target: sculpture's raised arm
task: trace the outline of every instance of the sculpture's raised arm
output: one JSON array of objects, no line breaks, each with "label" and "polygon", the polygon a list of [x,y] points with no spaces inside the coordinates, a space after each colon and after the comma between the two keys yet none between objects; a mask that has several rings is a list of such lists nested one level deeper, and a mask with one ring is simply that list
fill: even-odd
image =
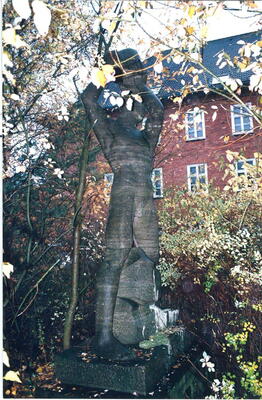
[{"label": "sculpture's raised arm", "polygon": [[142,67],[141,70],[138,70],[131,74],[127,72],[127,75],[122,77],[122,85],[128,89],[135,94],[139,94],[142,98],[145,109],[147,115],[147,119],[145,125],[145,134],[153,152],[158,141],[161,130],[162,124],[163,124],[164,110],[163,106],[161,102],[151,89],[146,86],[146,81],[147,77]]},{"label": "sculpture's raised arm", "polygon": [[103,150],[105,155],[109,154],[110,149],[113,138],[108,125],[108,120],[106,111],[98,104],[98,99],[103,89],[101,86],[98,90],[92,82],[87,87],[83,92],[81,96],[84,106],[97,138]]},{"label": "sculpture's raised arm", "polygon": [[146,111],[147,115],[147,119],[145,125],[145,134],[150,144],[151,150],[154,151],[156,145],[157,145],[163,122],[164,115],[164,111],[163,106],[161,102],[153,92],[153,91],[144,85],[144,87],[140,89],[139,95],[142,97],[143,101]]}]

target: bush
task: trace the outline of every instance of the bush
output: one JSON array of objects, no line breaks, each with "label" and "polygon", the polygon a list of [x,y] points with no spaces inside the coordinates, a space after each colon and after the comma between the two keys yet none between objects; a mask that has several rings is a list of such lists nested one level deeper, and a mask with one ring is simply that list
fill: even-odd
[{"label": "bush", "polygon": [[[229,178],[224,190],[211,188],[207,191],[192,194],[173,188],[167,192],[159,212],[160,224],[162,229],[161,242],[161,254],[159,266],[163,284],[172,291],[173,305],[180,308],[183,321],[189,328],[198,327],[197,333],[210,345],[210,349],[217,360],[216,376],[224,383],[219,386],[213,383],[215,396],[230,398],[237,396],[245,398],[252,396],[259,398],[262,393],[262,382],[259,378],[259,348],[261,351],[261,339],[260,326],[262,306],[261,296],[262,276],[262,257],[261,253],[262,243],[261,205],[262,195],[262,168],[261,155],[255,154],[256,163],[253,167],[247,163],[244,158],[237,153],[228,152],[227,156],[230,162],[225,174]],[[239,177],[236,173],[235,164],[240,159],[246,167],[246,174]]]}]

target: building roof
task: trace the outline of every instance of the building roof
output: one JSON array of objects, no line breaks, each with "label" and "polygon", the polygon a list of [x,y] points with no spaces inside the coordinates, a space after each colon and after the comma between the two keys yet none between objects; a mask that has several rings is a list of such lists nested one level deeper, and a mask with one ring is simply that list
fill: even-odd
[{"label": "building roof", "polygon": [[[243,83],[248,84],[252,71],[241,72],[236,66],[227,65],[223,68],[219,68],[217,64],[219,54],[224,52],[232,59],[240,54],[238,52],[243,45],[243,41],[247,43],[254,43],[261,40],[261,32],[251,32],[239,35],[208,41],[202,49],[202,54],[203,64],[212,74],[205,71],[197,73],[199,80],[203,83],[205,87],[212,88],[210,87],[222,88],[220,84],[216,81],[212,75],[222,78],[228,76],[234,79],[240,79]],[[162,53],[165,58],[162,63],[164,68],[163,72],[155,77],[152,68],[156,61],[156,57],[151,57],[145,60],[143,64],[153,76],[153,79],[149,77],[148,84],[154,89],[158,97],[162,100],[172,97],[180,96],[187,84],[191,86],[190,92],[201,91],[201,87],[197,81],[195,85],[192,84],[194,73],[188,73],[190,67],[194,67],[198,70],[200,69],[199,65],[187,61],[177,64],[168,55],[172,50],[167,50]],[[121,91],[118,85],[114,82],[109,82],[99,97],[98,103],[104,108],[113,111],[120,107],[111,104],[108,93],[112,94],[120,97]]]},{"label": "building roof", "polygon": [[[252,32],[210,41],[202,48],[203,65],[216,76],[221,78],[228,76],[234,79],[240,79],[244,83],[248,83],[252,71],[241,72],[239,68],[227,65],[223,68],[219,68],[217,64],[219,53],[225,52],[229,56],[231,60],[235,57],[239,55],[238,51],[242,46],[241,41],[248,43],[253,43],[261,39],[261,32]],[[166,58],[163,62],[164,71],[158,77],[158,81],[153,82],[151,81],[152,86],[159,90],[157,94],[161,99],[166,99],[172,96],[179,96],[187,84],[192,84],[193,75],[187,72],[192,66],[199,70],[200,68],[197,64],[185,61],[179,64],[174,63],[170,56],[170,59]],[[210,73],[203,71],[202,73],[198,73],[199,79],[206,87],[219,86],[218,82],[214,78]],[[146,67],[154,65],[156,61],[156,57],[152,57],[143,62]],[[165,57],[171,52],[169,50],[162,52]],[[199,90],[197,82],[193,91]]]}]

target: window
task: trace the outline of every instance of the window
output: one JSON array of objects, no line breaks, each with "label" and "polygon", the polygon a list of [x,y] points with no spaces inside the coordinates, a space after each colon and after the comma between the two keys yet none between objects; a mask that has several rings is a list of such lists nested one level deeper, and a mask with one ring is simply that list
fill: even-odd
[{"label": "window", "polygon": [[[231,107],[231,111],[232,131],[234,135],[236,135],[248,132],[251,132],[253,129],[253,121],[252,117],[245,108],[239,105],[232,105]],[[246,105],[248,105],[250,108],[251,104],[250,103]]]},{"label": "window", "polygon": [[115,173],[108,173],[104,174],[104,179],[107,187],[109,187],[113,184],[114,174]]},{"label": "window", "polygon": [[154,169],[153,169],[151,178],[153,186],[153,198],[159,198],[163,197],[163,179],[162,168],[156,168]]},{"label": "window", "polygon": [[[163,179],[162,168],[154,168],[152,172],[151,178],[153,187],[153,197],[155,198],[159,198],[163,197]],[[111,187],[113,183],[114,177],[114,173],[106,173],[108,174],[104,174],[104,178],[106,187],[105,193],[106,191],[106,196],[109,196],[110,194]]]},{"label": "window", "polygon": [[256,164],[256,160],[254,159],[248,159],[244,160],[240,160],[235,163],[236,168],[236,172],[240,179],[238,183],[238,190],[244,190],[250,188],[255,189],[253,190],[257,189],[256,177],[254,171],[249,170],[248,166],[255,166]]},{"label": "window", "polygon": [[196,192],[202,185],[206,186],[208,182],[207,177],[207,164],[197,164],[193,165],[188,165],[187,168],[188,186],[188,190],[191,192]]},{"label": "window", "polygon": [[112,183],[113,185],[114,173],[107,173],[105,174],[104,174],[105,188],[105,194],[106,196],[110,196],[111,189]]},{"label": "window", "polygon": [[186,114],[186,139],[189,140],[196,140],[205,139],[205,126],[204,111],[200,110],[196,107],[193,111],[188,111]]},{"label": "window", "polygon": [[247,177],[247,169],[245,165],[246,164],[250,164],[248,165],[254,166],[255,164],[255,159],[247,159],[244,161],[237,161],[236,163],[236,167],[237,175],[239,176],[246,175]]}]

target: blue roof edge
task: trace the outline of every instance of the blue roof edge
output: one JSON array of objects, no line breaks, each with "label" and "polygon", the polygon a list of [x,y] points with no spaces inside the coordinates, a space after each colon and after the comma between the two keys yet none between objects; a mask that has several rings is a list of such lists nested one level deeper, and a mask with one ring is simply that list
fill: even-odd
[{"label": "blue roof edge", "polygon": [[[238,55],[238,51],[242,44],[238,44],[238,41],[243,40],[248,43],[252,43],[261,40],[261,31],[252,31],[236,35],[235,35],[209,41],[202,47],[203,64],[207,69],[215,75],[220,78],[225,76],[229,76],[235,79],[240,79],[244,84],[249,82],[249,79],[252,73],[251,71],[242,72],[236,67],[226,67],[221,69],[216,64],[218,53],[225,51],[231,58]],[[179,79],[170,76],[179,72],[182,64],[176,64],[172,62],[168,63],[165,59],[163,62],[164,67],[168,68],[170,73],[167,75],[163,73],[159,75],[160,89],[157,95],[163,100],[167,99],[171,97],[180,95],[185,85],[180,80],[187,82],[189,77],[187,74],[179,75]],[[214,87],[218,88],[223,86],[218,83],[214,83],[212,75],[207,72],[199,75],[200,78],[205,79],[206,83],[206,87],[210,88]],[[153,56],[144,61],[144,67],[148,66],[151,71],[153,70],[152,66],[157,59]],[[165,50],[162,54],[167,55],[172,50]]]}]

